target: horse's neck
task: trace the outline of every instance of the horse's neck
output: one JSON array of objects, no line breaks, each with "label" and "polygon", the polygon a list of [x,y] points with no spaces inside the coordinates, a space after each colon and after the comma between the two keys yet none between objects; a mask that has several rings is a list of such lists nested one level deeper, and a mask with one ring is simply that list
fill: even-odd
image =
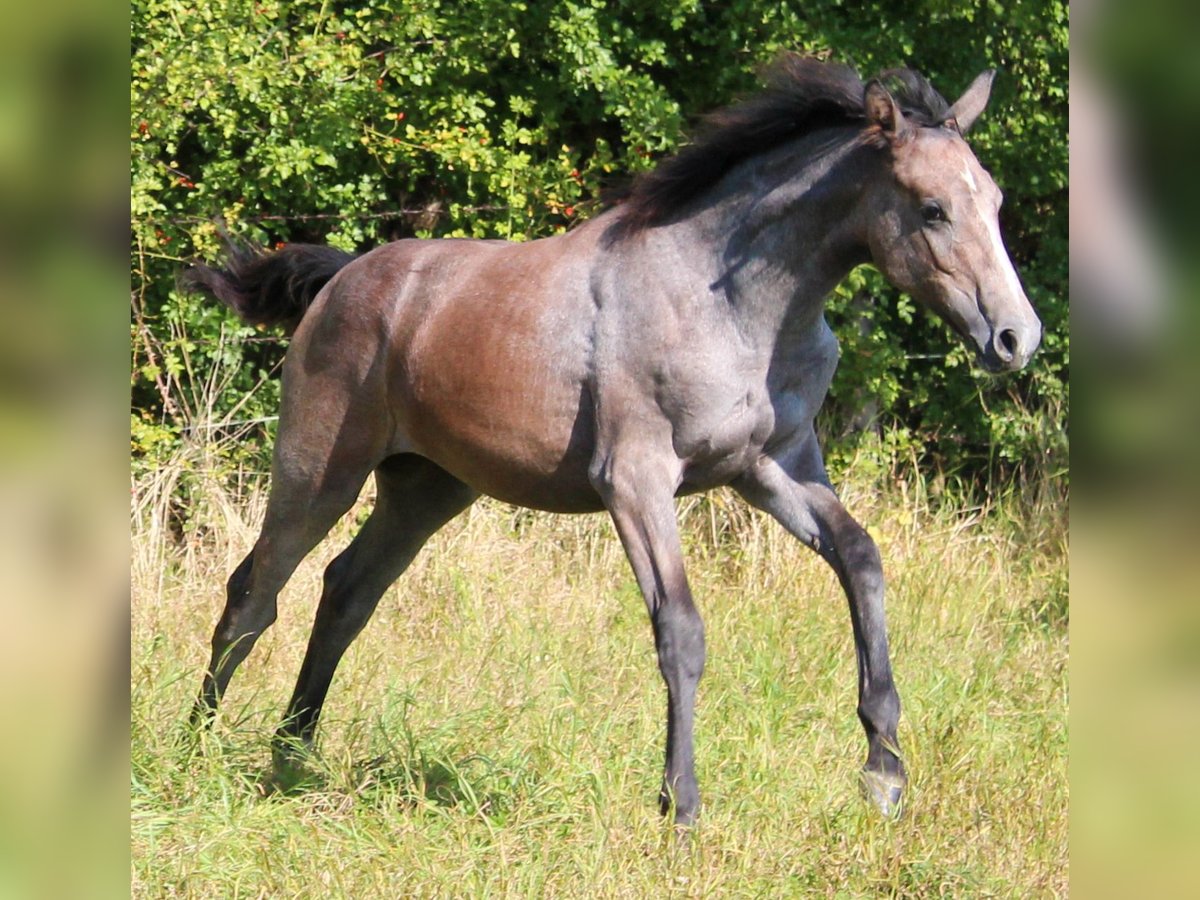
[{"label": "horse's neck", "polygon": [[825,298],[855,265],[867,260],[858,214],[864,175],[853,146],[844,141],[830,142],[814,154],[811,146],[785,148],[748,161],[726,179],[723,195],[677,226],[709,237],[700,243],[717,256],[708,263],[720,275],[712,287],[740,319],[740,329],[747,337],[773,347],[788,339],[807,340],[821,319]]}]

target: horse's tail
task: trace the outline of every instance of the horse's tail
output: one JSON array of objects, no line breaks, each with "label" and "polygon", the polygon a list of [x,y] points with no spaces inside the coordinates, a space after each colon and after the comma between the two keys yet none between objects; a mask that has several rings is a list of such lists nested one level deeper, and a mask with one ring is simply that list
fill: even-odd
[{"label": "horse's tail", "polygon": [[356,256],[325,245],[291,244],[271,253],[256,247],[237,247],[231,244],[227,248],[225,268],[216,268],[201,264],[192,265],[181,274],[181,285],[188,290],[206,292],[218,298],[247,323],[268,326],[280,325],[289,336],[298,326],[308,307],[324,285]]}]

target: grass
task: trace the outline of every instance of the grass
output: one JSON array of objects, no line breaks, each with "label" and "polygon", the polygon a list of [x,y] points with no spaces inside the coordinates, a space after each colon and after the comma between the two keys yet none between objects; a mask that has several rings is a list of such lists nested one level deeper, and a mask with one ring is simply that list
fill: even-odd
[{"label": "grass", "polygon": [[264,507],[261,492],[236,499],[211,479],[192,479],[191,519],[182,531],[171,530],[169,497],[178,494],[183,467],[169,466],[133,484],[131,892],[138,897],[642,897],[647,896],[1034,897],[1067,895],[1067,582],[1065,517],[1047,503],[964,510],[933,503],[912,485],[846,492],[847,505],[875,533],[885,560],[894,666],[904,706],[900,735],[911,780],[905,818],[883,822],[859,797],[856,778],[866,747],[855,713],[854,657],[846,603],[830,570],[771,522],[724,493],[680,503],[692,585],[706,620],[709,655],[698,704],[697,765],[704,801],[701,825],[691,842],[678,845],[656,810],[666,705],[645,610],[610,524],[602,517],[552,517],[483,502],[438,534],[390,594],[339,670],[323,716],[318,757],[306,782],[286,794],[266,791],[270,740],[297,673],[319,593],[321,572],[368,508],[369,496],[301,568],[280,598],[280,616],[233,681],[216,728],[187,753],[184,724],[223,599],[224,579],[252,542]]}]

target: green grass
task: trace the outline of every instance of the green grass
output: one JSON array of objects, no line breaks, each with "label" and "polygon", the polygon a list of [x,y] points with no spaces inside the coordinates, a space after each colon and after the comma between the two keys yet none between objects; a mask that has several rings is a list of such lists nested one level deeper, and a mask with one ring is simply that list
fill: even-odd
[{"label": "green grass", "polygon": [[681,503],[692,585],[706,621],[709,655],[698,703],[696,753],[704,806],[693,840],[679,845],[656,811],[666,705],[645,611],[610,525],[603,517],[551,517],[483,503],[438,535],[391,593],[343,663],[324,711],[317,759],[305,783],[287,793],[267,791],[271,736],[297,673],[315,608],[322,567],[350,536],[347,522],[304,565],[280,598],[280,618],[237,674],[214,732],[199,737],[199,752],[181,750],[184,723],[223,599],[223,580],[253,540],[263,498],[237,503],[209,486],[181,539],[166,537],[167,477],[134,491],[131,834],[133,894],[145,897],[486,897],[802,896],[1031,897],[1067,894],[1067,593],[1065,524],[1049,505],[1021,513],[938,510],[913,491],[849,492],[846,505],[876,534],[889,576],[888,612],[896,675],[904,706],[900,735],[911,780],[905,818],[884,822],[860,799],[856,779],[866,746],[855,712],[853,649],[846,603],[830,570],[776,527],[726,494]]}]

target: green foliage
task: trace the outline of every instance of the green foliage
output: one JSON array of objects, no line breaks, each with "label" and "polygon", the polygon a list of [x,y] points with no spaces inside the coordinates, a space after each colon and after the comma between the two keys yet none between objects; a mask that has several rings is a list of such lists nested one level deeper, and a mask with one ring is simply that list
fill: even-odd
[{"label": "green foliage", "polygon": [[[147,464],[202,409],[228,421],[267,419],[275,413],[282,342],[233,323],[224,312],[176,293],[175,274],[186,259],[216,255],[221,230],[260,242],[322,241],[353,250],[405,236],[473,236],[521,240],[556,233],[592,211],[601,188],[678,147],[694,117],[755,86],[755,70],[784,48],[852,61],[863,73],[911,62],[952,98],[986,65],[1001,69],[991,107],[973,135],[973,145],[1009,196],[1001,222],[1016,264],[1047,327],[1043,350],[1029,373],[999,381],[973,372],[942,326],[919,314],[873,271],[857,271],[831,301],[830,318],[843,343],[843,361],[823,423],[835,459],[852,443],[850,423],[873,411],[872,427],[903,436],[924,462],[978,476],[1025,467],[1065,470],[1069,350],[1067,327],[1067,5],[1061,0],[965,5],[948,3],[734,0],[730,3],[576,0],[394,0],[363,9],[325,2],[135,0],[132,16],[131,139],[133,453]],[[220,397],[202,397],[201,387],[220,383]]]}]

